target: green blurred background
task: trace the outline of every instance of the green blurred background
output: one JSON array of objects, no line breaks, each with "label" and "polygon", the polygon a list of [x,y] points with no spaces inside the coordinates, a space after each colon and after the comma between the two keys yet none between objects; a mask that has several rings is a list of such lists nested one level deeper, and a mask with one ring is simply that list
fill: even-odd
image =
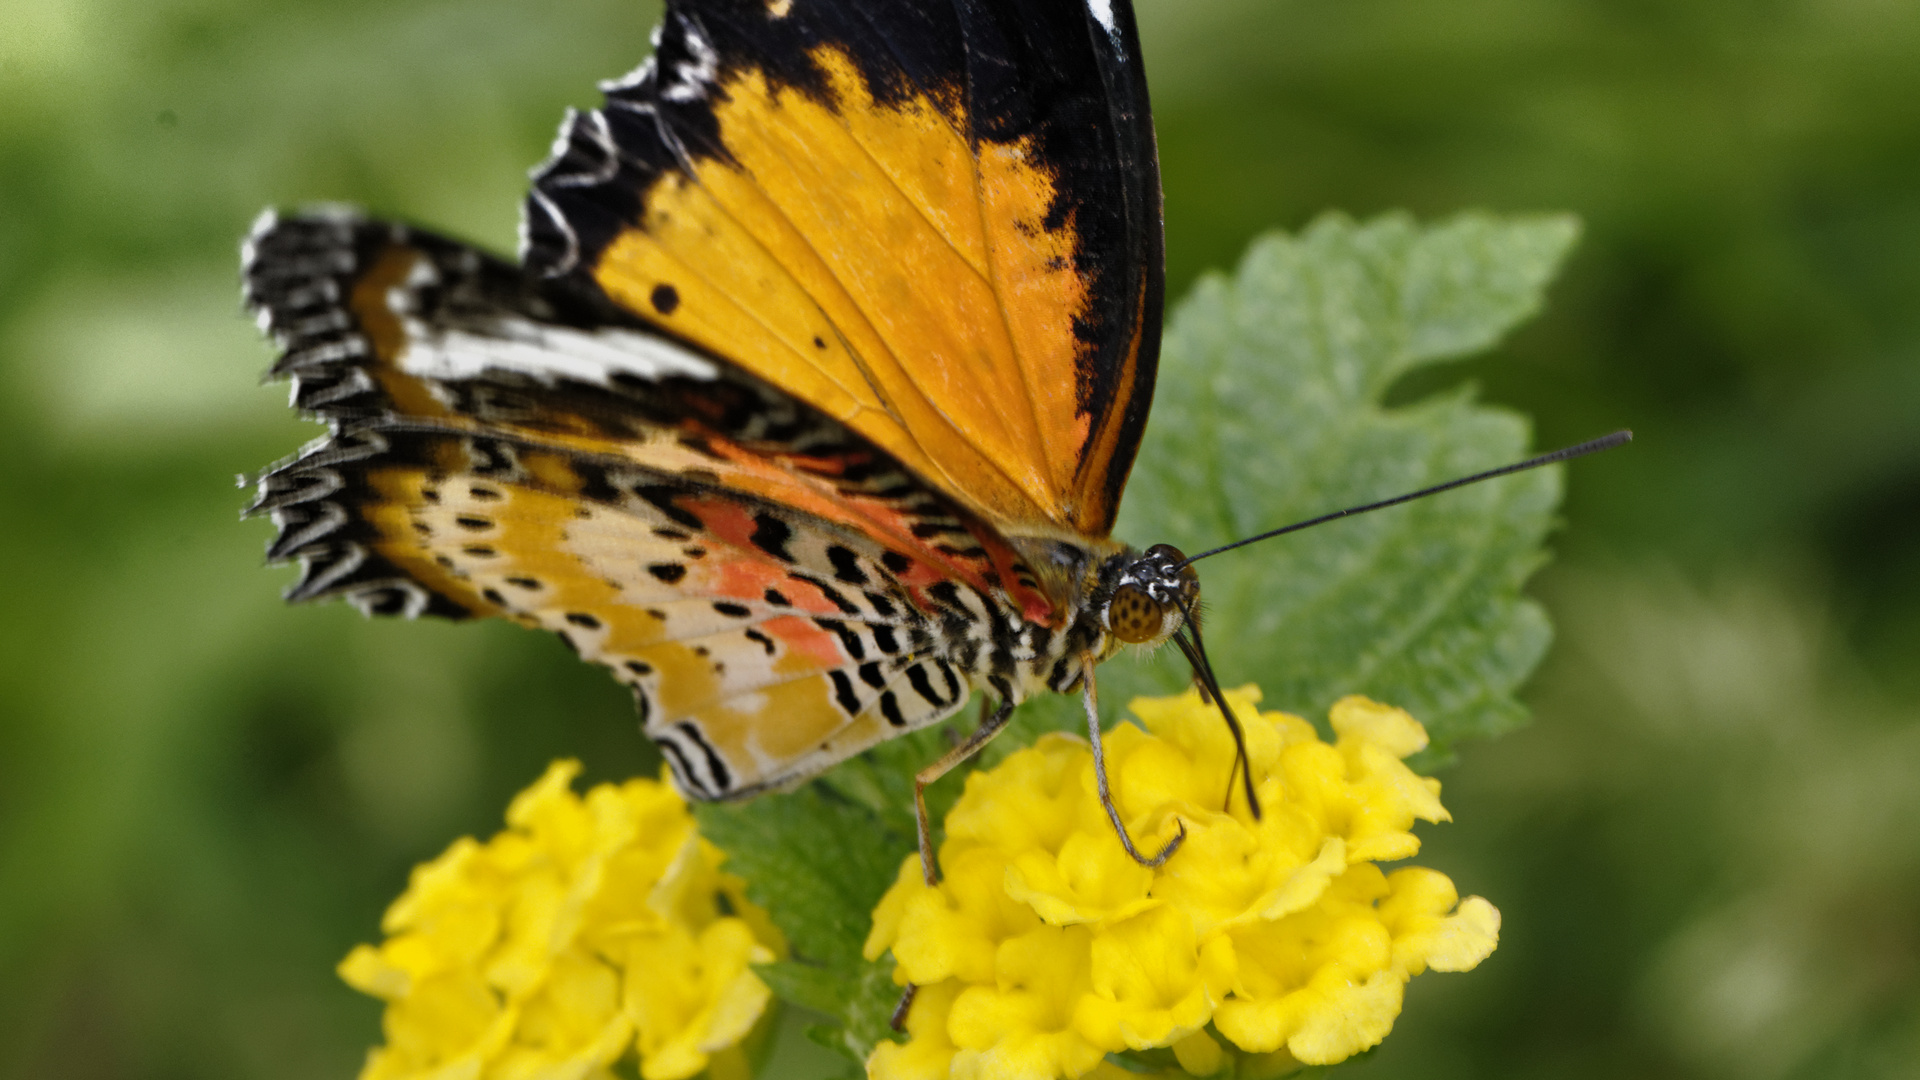
[{"label": "green blurred background", "polygon": [[[1457,824],[1430,829],[1426,861],[1506,912],[1501,950],[1475,973],[1416,980],[1397,1033],[1346,1077],[1896,1077],[1920,1071],[1920,294],[1920,5],[1887,0],[1138,0],[1163,152],[1172,296],[1269,227],[1298,227],[1320,211],[1576,210],[1589,229],[1543,315],[1496,353],[1401,388],[1408,398],[1463,378],[1536,417],[1543,447],[1632,425],[1634,447],[1573,467],[1558,560],[1535,581],[1559,626],[1559,642],[1529,690],[1535,725],[1496,744],[1470,746],[1444,779]],[[256,377],[270,356],[237,306],[236,241],[262,205],[348,200],[510,249],[526,167],[542,159],[563,106],[595,104],[594,83],[639,61],[655,7],[597,0],[517,4],[493,0],[0,0],[0,804],[0,1076],[345,1078],[377,1032],[377,1010],[330,974],[421,860],[462,832],[491,832],[508,797],[554,756],[580,755],[595,779],[647,767],[626,694],[548,639],[506,627],[370,623],[343,607],[285,609],[275,597],[288,572],[259,569],[265,523],[238,524],[232,479],[312,435]]]}]

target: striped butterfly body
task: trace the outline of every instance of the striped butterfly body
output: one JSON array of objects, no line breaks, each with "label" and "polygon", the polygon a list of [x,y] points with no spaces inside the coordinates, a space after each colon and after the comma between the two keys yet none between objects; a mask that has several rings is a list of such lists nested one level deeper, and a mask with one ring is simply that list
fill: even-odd
[{"label": "striped butterfly body", "polygon": [[336,209],[260,218],[243,253],[247,300],[283,352],[273,371],[293,382],[292,404],[327,421],[330,434],[260,475],[254,509],[276,522],[270,557],[301,564],[290,599],[345,598],[371,615],[495,616],[551,631],[633,688],[644,724],[689,796],[727,800],[793,784],[885,739],[947,719],[978,689],[1000,704],[963,752],[989,738],[1019,701],[1046,691],[1092,694],[1091,668],[1126,643],[1157,644],[1179,629],[1198,596],[1193,573],[1170,547],[1136,552],[1108,535],[1151,399],[1162,296],[1158,177],[1132,13],[1122,0],[670,0],[651,60],[605,89],[603,109],[570,116],[526,203],[522,261],[513,264],[426,232]]}]

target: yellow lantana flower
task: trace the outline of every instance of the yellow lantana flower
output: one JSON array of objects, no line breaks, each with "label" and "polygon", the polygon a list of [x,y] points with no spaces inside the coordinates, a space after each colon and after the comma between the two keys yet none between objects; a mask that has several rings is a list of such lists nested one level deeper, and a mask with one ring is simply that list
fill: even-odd
[{"label": "yellow lantana flower", "polygon": [[613,1064],[635,1049],[644,1080],[681,1080],[711,1068],[714,1076],[747,1076],[746,1058],[737,1046],[764,1012],[771,994],[749,965],[773,960],[784,944],[763,913],[746,901],[739,880],[719,870],[724,854],[697,834],[691,812],[670,785],[648,779],[596,786],[580,797],[570,789],[579,763],[562,760],[514,800],[506,814],[509,828],[484,843],[463,837],[438,858],[415,869],[409,887],[384,916],[385,943],[355,947],[338,971],[355,988],[386,1001],[386,1046],[371,1051],[360,1080],[502,1080],[537,1077],[603,1078]]},{"label": "yellow lantana flower", "polygon": [[920,986],[904,1043],[882,1042],[868,1062],[874,1080],[1079,1077],[1096,1071],[1108,1053],[1169,1047],[1183,1070],[1200,1076],[1221,1070],[1233,1045],[1240,1075],[1275,1075],[1301,1065],[1335,1063],[1382,1041],[1400,1011],[1405,983],[1424,970],[1467,971],[1492,952],[1500,914],[1483,898],[1460,900],[1446,876],[1416,867],[1385,873],[1374,863],[1408,858],[1419,850],[1412,823],[1448,821],[1436,780],[1415,775],[1401,760],[1427,745],[1426,732],[1408,713],[1355,696],[1332,708],[1333,745],[1299,717],[1256,710],[1261,694],[1252,686],[1226,694],[1245,726],[1248,757],[1263,813],[1256,822],[1241,796],[1223,811],[1236,750],[1218,711],[1195,692],[1131,703],[1144,728],[1121,724],[1105,740],[1114,796],[1130,831],[1149,852],[1186,827],[1182,848],[1158,870],[1136,865],[1120,847],[1097,799],[1090,750],[1081,739],[1054,734],[973,776],[946,821],[942,884],[926,886],[917,857],[909,857],[876,910],[866,956],[894,955],[896,981]]}]

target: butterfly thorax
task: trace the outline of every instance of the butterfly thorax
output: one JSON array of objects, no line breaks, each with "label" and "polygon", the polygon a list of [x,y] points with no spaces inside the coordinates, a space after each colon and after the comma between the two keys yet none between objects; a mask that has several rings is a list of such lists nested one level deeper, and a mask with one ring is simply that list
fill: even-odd
[{"label": "butterfly thorax", "polygon": [[1159,544],[1143,553],[1114,541],[1014,540],[1014,544],[1043,582],[1054,580],[1070,583],[1060,607],[1058,627],[1013,617],[1004,626],[992,613],[972,622],[943,621],[947,647],[970,682],[978,689],[1018,703],[1041,692],[1071,693],[1079,690],[1089,663],[1099,664],[1127,645],[1156,646],[1177,631],[1198,602],[1198,579],[1173,547]]}]

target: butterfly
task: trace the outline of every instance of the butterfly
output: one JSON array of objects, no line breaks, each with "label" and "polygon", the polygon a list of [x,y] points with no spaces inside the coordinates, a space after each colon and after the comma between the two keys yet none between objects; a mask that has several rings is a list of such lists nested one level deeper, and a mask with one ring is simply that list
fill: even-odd
[{"label": "butterfly", "polygon": [[998,703],[969,740],[919,777],[921,787],[997,733],[1018,703],[1040,692],[1081,692],[1094,718],[1094,666],[1127,644],[1158,645],[1190,621],[1198,579],[1172,547],[1135,551],[1109,535],[1152,400],[1164,288],[1158,163],[1135,22],[1126,0],[669,0],[648,61],[603,89],[601,109],[569,115],[526,200],[517,264],[419,229],[338,209],[261,216],[243,247],[245,300],[282,352],[270,373],[290,380],[292,405],[326,421],[330,433],[260,474],[251,510],[276,524],[268,558],[300,564],[289,600],[342,597],[369,615],[497,617],[548,630],[632,688],[642,721],[686,795],[718,801],[789,787],[889,738],[948,719],[978,690]]},{"label": "butterfly", "polygon": [[[291,382],[291,405],[327,422],[328,434],[258,475],[251,509],[276,524],[268,559],[300,564],[289,600],[342,597],[369,615],[502,618],[549,631],[632,688],[643,726],[688,797],[725,801],[790,787],[882,741],[947,720],[979,690],[995,704],[969,738],[916,776],[922,865],[934,877],[922,789],[1001,731],[1018,703],[1042,692],[1081,694],[1101,798],[1122,845],[1143,864],[1165,860],[1180,836],[1150,857],[1136,849],[1106,791],[1094,668],[1126,645],[1177,644],[1239,738],[1201,645],[1194,559],[1165,544],[1136,551],[1110,534],[1149,412],[1160,336],[1164,279],[1158,162],[1135,21],[1128,0],[668,0],[650,60],[603,87],[603,107],[569,115],[524,204],[520,259],[511,262],[424,230],[338,208],[260,216],[242,250],[245,300],[282,352],[270,372]],[[1434,491],[1599,449],[1601,441],[1430,490]],[[1251,810],[1259,814],[1251,777],[1235,765]]]}]

